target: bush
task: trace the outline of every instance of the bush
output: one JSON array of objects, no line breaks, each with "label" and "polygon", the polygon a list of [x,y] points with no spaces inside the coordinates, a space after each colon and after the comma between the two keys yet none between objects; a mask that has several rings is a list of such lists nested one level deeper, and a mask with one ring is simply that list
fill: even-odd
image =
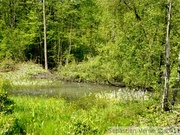
[{"label": "bush", "polygon": [[8,96],[8,92],[11,88],[11,86],[10,82],[6,80],[0,79],[0,134],[3,135],[8,135],[12,134],[23,133],[23,129],[19,126],[18,121],[18,119],[13,117],[12,115],[8,115],[8,114],[12,114],[14,109],[14,105],[15,105],[14,101],[9,98]]},{"label": "bush", "polygon": [[14,109],[14,102],[10,99],[8,98],[7,94],[0,94],[0,112],[8,113],[12,113]]},{"label": "bush", "polygon": [[14,106],[14,102],[10,99],[8,97],[8,91],[9,91],[11,87],[10,82],[6,80],[7,81],[0,79],[0,112],[8,113],[12,113],[13,111]]},{"label": "bush", "polygon": [[9,91],[12,87],[10,81],[6,80],[4,80],[0,78],[0,93],[5,93],[9,92]]},{"label": "bush", "polygon": [[14,61],[11,59],[6,59],[0,63],[0,71],[6,72],[15,70],[15,66],[13,65],[15,65],[15,61]]},{"label": "bush", "polygon": [[43,67],[41,65],[37,64],[34,63],[30,61],[30,62],[19,64],[17,65],[19,66],[17,66],[19,70],[15,73],[19,76],[20,79],[28,79],[33,78],[33,79],[37,77],[38,79],[38,75],[43,76],[41,75],[47,76],[47,79],[50,75],[50,72],[46,71],[48,70],[43,69]]},{"label": "bush", "polygon": [[80,122],[75,123],[73,126],[75,135],[80,135],[81,134],[86,135],[84,134],[89,135],[96,134],[94,135],[99,134],[101,133],[98,131],[99,130],[93,127],[88,123],[79,121]]},{"label": "bush", "polygon": [[0,135],[7,135],[18,134],[22,133],[20,134],[25,134],[24,129],[19,125],[19,121],[18,119],[13,117],[10,115],[5,115],[1,113],[0,114]]}]

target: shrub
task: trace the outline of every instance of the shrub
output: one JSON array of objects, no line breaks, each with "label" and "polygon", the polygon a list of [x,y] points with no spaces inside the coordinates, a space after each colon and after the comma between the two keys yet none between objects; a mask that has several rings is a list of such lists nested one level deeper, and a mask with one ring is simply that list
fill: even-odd
[{"label": "shrub", "polygon": [[0,112],[8,113],[12,113],[14,106],[14,102],[10,99],[8,97],[8,91],[9,91],[11,87],[10,82],[6,80],[7,81],[0,79]]},{"label": "shrub", "polygon": [[6,80],[4,80],[0,78],[0,93],[5,93],[9,92],[9,91],[12,87],[10,81]]},{"label": "shrub", "polygon": [[9,114],[12,114],[14,109],[14,105],[15,105],[14,101],[9,98],[8,96],[8,92],[11,88],[11,86],[10,82],[6,80],[0,79],[0,134],[3,135],[9,135],[13,134],[24,133],[24,130],[20,127],[18,123],[19,123],[17,118],[15,118],[11,115],[7,115]]},{"label": "shrub", "polygon": [[78,121],[80,122],[78,122],[73,125],[74,129],[74,131],[75,135],[83,134],[83,135],[87,134],[85,135],[99,134],[101,133],[97,130],[99,129],[94,129],[89,123]]},{"label": "shrub", "polygon": [[6,59],[0,63],[0,71],[6,72],[15,70],[15,66],[13,65],[15,65],[15,61],[14,61],[11,59]]},{"label": "shrub", "polygon": [[20,126],[19,121],[18,119],[13,117],[10,115],[5,115],[2,113],[0,113],[0,135],[7,135],[18,134],[22,133],[20,134],[25,134],[25,133],[24,129]]},{"label": "shrub", "polygon": [[24,78],[26,79],[33,78],[33,79],[41,77],[43,78],[50,77],[50,72],[46,71],[48,70],[43,69],[43,67],[41,65],[37,64],[34,63],[30,61],[30,62],[20,64],[19,63],[17,67],[20,69],[15,73],[19,76],[20,79],[24,79]]}]

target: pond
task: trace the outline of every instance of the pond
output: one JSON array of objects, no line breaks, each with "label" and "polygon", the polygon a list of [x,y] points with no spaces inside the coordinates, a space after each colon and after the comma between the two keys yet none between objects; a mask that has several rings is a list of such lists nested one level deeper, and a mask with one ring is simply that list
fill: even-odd
[{"label": "pond", "polygon": [[94,92],[96,96],[102,97],[108,99],[126,99],[130,100],[139,99],[147,99],[148,92],[142,91],[143,90],[138,90],[126,88],[120,88],[112,86],[104,85],[93,84],[85,83],[67,82],[62,82],[62,85],[58,87],[38,88],[34,87],[29,88],[25,88],[25,87],[12,90],[11,93],[11,94],[16,95],[20,95],[37,96],[50,97],[63,98],[69,101],[71,101],[79,98],[86,95],[90,95]]},{"label": "pond", "polygon": [[11,94],[16,95],[23,95],[38,96],[55,97],[63,97],[63,98],[71,100],[72,99],[76,99],[82,96],[87,95],[93,93],[110,92],[114,91],[118,91],[119,88],[117,87],[105,85],[90,84],[86,83],[67,82],[66,82],[62,82],[62,85],[59,87],[53,88],[55,87],[49,88],[30,88],[32,89],[26,88],[16,90],[12,90],[11,93]]}]

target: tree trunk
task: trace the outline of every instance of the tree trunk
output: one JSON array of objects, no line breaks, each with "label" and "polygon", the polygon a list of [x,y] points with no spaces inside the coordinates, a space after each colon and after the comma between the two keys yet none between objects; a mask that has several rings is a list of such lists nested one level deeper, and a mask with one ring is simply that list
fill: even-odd
[{"label": "tree trunk", "polygon": [[62,68],[61,67],[61,57],[60,59],[61,55],[61,43],[60,34],[58,32],[58,44],[57,42],[58,50],[57,55],[58,65],[58,69]]},{"label": "tree trunk", "polygon": [[48,66],[47,55],[47,50],[46,37],[46,20],[45,7],[45,0],[43,0],[43,15],[44,29],[44,53],[45,65],[45,69],[48,70]]},{"label": "tree trunk", "polygon": [[71,22],[70,27],[70,31],[69,35],[70,33],[69,38],[69,46],[68,53],[66,61],[66,65],[70,64],[69,63],[70,55],[71,55],[72,41],[72,27],[73,29],[72,25],[72,21]]},{"label": "tree trunk", "polygon": [[164,111],[168,111],[169,110],[168,99],[169,84],[170,72],[170,28],[171,12],[171,0],[168,0],[168,5],[167,20],[167,29],[166,40],[165,59],[165,79],[164,88],[162,102],[162,108]]}]

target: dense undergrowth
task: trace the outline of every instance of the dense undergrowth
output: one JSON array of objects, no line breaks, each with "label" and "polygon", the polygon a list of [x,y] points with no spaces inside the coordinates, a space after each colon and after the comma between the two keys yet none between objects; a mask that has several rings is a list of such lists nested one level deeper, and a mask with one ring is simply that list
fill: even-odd
[{"label": "dense undergrowth", "polygon": [[[152,78],[148,80],[148,77],[140,76],[139,77],[138,73],[136,77],[133,72],[132,76],[130,75],[126,75],[126,73],[124,72],[121,71],[116,63],[113,63],[106,61],[101,57],[97,57],[93,59],[89,59],[88,61],[84,61],[80,63],[76,64],[78,63],[73,62],[65,66],[64,66],[57,72],[59,76],[62,80],[70,81],[83,82],[89,83],[106,84],[121,87],[130,87],[134,88],[147,90],[152,91],[156,91],[161,89],[162,84],[155,82],[158,80],[154,79],[154,81]],[[129,73],[127,73],[127,74],[131,74]]]},{"label": "dense undergrowth", "polygon": [[[103,93],[91,94],[72,101],[69,101],[64,98],[50,98],[42,97],[20,96],[12,96],[8,95],[8,91],[12,89],[12,87],[44,87],[48,86],[50,81],[54,81],[51,79],[43,78],[42,75],[47,75],[47,77],[51,77],[51,73],[42,69],[43,68],[32,63],[23,63],[15,68],[19,69],[12,72],[5,73],[1,73],[0,88],[0,134],[4,135],[19,134],[42,134],[46,135],[77,134],[90,135],[94,134],[101,135],[108,134],[110,127],[132,126],[145,127],[159,127],[180,126],[179,104],[177,102],[173,108],[173,111],[165,112],[161,110],[161,93],[156,91],[156,92],[144,95],[147,97],[139,97],[137,99],[135,93],[129,93],[129,97],[125,97],[125,93],[119,90],[119,94],[114,95],[111,93]],[[52,86],[61,86],[55,84]]]}]

